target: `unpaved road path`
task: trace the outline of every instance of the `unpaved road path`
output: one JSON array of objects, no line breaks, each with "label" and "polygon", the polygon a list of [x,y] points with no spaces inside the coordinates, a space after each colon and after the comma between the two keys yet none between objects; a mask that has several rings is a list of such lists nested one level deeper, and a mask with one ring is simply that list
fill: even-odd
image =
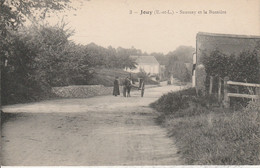
[{"label": "unpaved road path", "polygon": [[140,98],[140,92],[133,92],[130,98],[107,96],[101,96],[83,99],[67,99],[47,101],[35,103],[6,106],[2,110],[12,116],[2,124],[2,138],[1,143],[2,149],[1,153],[2,165],[11,166],[83,166],[138,165],[175,165],[182,164],[176,153],[178,153],[173,141],[167,137],[166,131],[155,123],[156,112],[147,106],[152,102],[165,93],[171,90],[179,90],[181,86],[166,86],[154,88],[146,89],[144,98]]}]

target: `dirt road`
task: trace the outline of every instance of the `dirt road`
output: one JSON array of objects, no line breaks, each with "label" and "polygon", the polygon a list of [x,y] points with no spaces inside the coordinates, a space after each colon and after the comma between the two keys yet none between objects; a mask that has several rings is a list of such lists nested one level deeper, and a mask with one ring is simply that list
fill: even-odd
[{"label": "dirt road", "polygon": [[85,166],[136,165],[175,165],[182,164],[176,153],[178,153],[173,141],[167,137],[166,131],[155,123],[156,112],[147,106],[161,95],[171,90],[178,90],[181,86],[166,86],[154,88],[146,89],[144,98],[140,98],[140,92],[133,92],[130,98],[107,96],[101,96],[84,99],[69,99],[46,101],[36,103],[6,106],[2,110],[12,116],[12,117],[2,124],[2,150],[1,155],[2,161],[2,165],[11,166]]}]

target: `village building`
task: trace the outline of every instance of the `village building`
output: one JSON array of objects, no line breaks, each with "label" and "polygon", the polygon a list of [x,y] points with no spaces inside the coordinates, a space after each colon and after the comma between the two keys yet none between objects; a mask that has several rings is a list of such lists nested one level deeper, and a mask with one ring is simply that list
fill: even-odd
[{"label": "village building", "polygon": [[[252,51],[258,46],[260,46],[260,36],[237,35],[227,34],[218,34],[212,33],[198,32],[196,38],[196,53],[194,53],[193,58],[193,80],[192,82],[194,87],[198,89],[205,89],[205,83],[206,74],[204,69],[204,65],[202,63],[202,59],[201,59],[203,54],[210,55],[211,52],[217,49],[228,56],[232,54],[236,56],[240,54],[241,52],[246,51]],[[260,58],[260,53],[258,55]]]},{"label": "village building", "polygon": [[137,63],[136,68],[137,69],[133,69],[125,68],[125,71],[132,73],[144,72],[151,75],[160,75],[160,69],[162,69],[162,68],[157,60],[154,56],[130,56],[130,58],[134,60]]}]

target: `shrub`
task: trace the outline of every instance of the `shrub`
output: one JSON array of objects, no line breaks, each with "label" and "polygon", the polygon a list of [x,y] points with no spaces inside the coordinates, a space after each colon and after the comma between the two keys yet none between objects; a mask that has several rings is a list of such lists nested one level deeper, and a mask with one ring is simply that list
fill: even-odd
[{"label": "shrub", "polygon": [[[151,106],[151,107],[156,109],[158,111],[165,114],[171,114],[175,116],[176,117],[190,116],[195,115],[198,113],[203,113],[207,110],[203,109],[209,104],[210,100],[208,97],[197,97],[195,88],[190,88],[176,92],[171,92],[162,96],[155,102],[149,105]],[[199,107],[201,107],[201,111],[195,110]]]}]

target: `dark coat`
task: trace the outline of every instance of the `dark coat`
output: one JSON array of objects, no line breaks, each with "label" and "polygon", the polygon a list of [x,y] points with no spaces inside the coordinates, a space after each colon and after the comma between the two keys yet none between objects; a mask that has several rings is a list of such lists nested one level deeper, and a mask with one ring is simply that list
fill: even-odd
[{"label": "dark coat", "polygon": [[120,95],[119,86],[119,82],[120,81],[116,80],[114,82],[113,95],[118,96],[116,95]]},{"label": "dark coat", "polygon": [[131,88],[131,83],[130,79],[126,79],[125,82],[125,84],[127,88]]},{"label": "dark coat", "polygon": [[126,79],[126,89],[128,94],[130,95],[131,87],[132,87],[131,82],[131,80],[130,79]]}]

